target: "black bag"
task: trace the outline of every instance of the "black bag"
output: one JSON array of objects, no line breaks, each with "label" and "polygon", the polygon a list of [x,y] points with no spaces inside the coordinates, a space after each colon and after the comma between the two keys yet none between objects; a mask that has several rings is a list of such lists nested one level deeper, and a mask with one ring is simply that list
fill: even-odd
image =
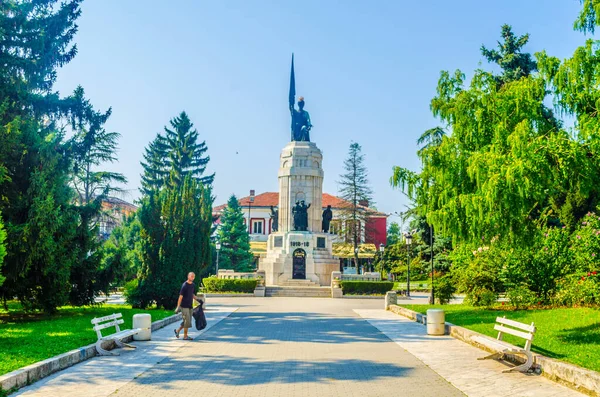
[{"label": "black bag", "polygon": [[193,312],[193,316],[195,321],[195,325],[197,330],[202,330],[207,326],[207,322],[203,309],[203,304],[204,303],[200,302],[200,305],[195,308]]}]

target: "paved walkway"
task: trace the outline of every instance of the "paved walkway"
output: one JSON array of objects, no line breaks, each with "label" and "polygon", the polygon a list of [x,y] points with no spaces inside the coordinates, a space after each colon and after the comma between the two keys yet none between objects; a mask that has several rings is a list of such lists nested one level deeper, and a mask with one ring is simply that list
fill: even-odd
[{"label": "paved walkway", "polygon": [[[98,357],[63,371],[22,390],[17,396],[127,396],[160,397],[196,395],[249,397],[254,396],[328,396],[359,397],[399,395],[445,397],[506,395],[519,396],[581,396],[574,392],[538,376],[500,373],[501,363],[475,361],[484,352],[447,337],[431,339],[424,335],[424,327],[382,310],[383,300],[296,298],[209,298],[207,315],[210,327],[190,343],[172,338],[172,326],[153,334],[153,342],[138,342],[139,348],[116,357]],[[500,387],[509,389],[512,393],[500,392]]]},{"label": "paved walkway", "polygon": [[[181,347],[194,342],[185,342],[174,338],[173,329],[177,327],[179,323],[174,323],[152,333],[152,341],[132,342],[138,349],[120,349],[121,356],[99,356],[61,371],[20,390],[20,391],[10,396],[45,397],[102,397],[107,396],[134,379],[145,371],[157,365],[165,358],[176,353]],[[196,338],[209,330],[233,312],[237,308],[233,307],[222,306],[214,308],[210,308],[206,311],[207,321],[207,327],[201,331],[191,330],[189,335]]]},{"label": "paved walkway", "polygon": [[382,310],[363,310],[356,310],[356,312],[397,344],[419,359],[463,392],[470,397],[502,397],[506,396],[525,397],[529,396],[542,397],[558,396],[565,397],[580,397],[584,395],[549,380],[541,376],[532,374],[512,373],[501,373],[507,367],[500,362],[492,360],[477,361],[477,358],[489,354],[481,350],[449,336],[428,336],[425,326],[393,313]]}]

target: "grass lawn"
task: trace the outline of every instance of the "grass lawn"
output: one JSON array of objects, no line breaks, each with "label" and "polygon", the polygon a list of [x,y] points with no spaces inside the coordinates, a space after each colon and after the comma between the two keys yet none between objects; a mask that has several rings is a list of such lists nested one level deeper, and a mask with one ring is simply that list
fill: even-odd
[{"label": "grass lawn", "polygon": [[[64,307],[59,309],[58,313],[51,316],[38,313],[29,314],[22,312],[19,303],[10,302],[8,312],[4,308],[0,308],[0,375],[68,351],[96,342],[97,338],[90,321],[94,318],[121,312],[126,323],[120,327],[127,329],[132,327],[132,316],[137,313],[150,313],[154,321],[170,316],[174,312],[154,309],[149,310],[133,309],[127,305],[106,305],[91,307]],[[103,330],[111,333],[115,328]]]},{"label": "grass lawn", "polygon": [[[427,309],[436,308],[444,309],[446,314],[446,321],[495,338],[498,334],[493,329],[496,317],[506,317],[526,324],[535,323],[537,330],[533,341],[532,350],[543,355],[575,364],[596,371],[600,371],[600,308],[567,308],[511,311],[498,309],[484,309],[460,304],[456,305],[433,306],[427,305],[402,305],[407,308],[425,314]],[[504,340],[510,343],[523,346],[525,341],[507,334]]]}]

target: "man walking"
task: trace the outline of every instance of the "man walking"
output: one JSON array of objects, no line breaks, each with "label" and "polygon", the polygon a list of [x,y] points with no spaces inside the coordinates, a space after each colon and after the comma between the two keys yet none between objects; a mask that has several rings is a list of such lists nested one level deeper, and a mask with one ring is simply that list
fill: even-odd
[{"label": "man walking", "polygon": [[193,304],[193,300],[196,299],[195,292],[196,287],[194,283],[195,273],[191,272],[188,275],[187,279],[182,285],[177,305],[176,313],[180,311],[182,312],[183,319],[183,323],[178,329],[174,330],[176,337],[179,338],[180,332],[183,328],[184,332],[183,340],[192,340],[192,338],[188,336],[188,329],[192,326]]}]

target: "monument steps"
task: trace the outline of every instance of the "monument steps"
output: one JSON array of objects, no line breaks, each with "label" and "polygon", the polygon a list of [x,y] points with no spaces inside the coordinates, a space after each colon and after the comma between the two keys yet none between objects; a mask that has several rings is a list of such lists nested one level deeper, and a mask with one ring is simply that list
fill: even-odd
[{"label": "monument steps", "polygon": [[311,280],[303,279],[290,279],[288,280],[282,284],[282,286],[289,287],[320,287],[320,285],[316,283]]},{"label": "monument steps", "polygon": [[331,287],[304,287],[300,286],[296,287],[290,286],[267,286],[265,292],[265,297],[314,297],[331,298]]}]

